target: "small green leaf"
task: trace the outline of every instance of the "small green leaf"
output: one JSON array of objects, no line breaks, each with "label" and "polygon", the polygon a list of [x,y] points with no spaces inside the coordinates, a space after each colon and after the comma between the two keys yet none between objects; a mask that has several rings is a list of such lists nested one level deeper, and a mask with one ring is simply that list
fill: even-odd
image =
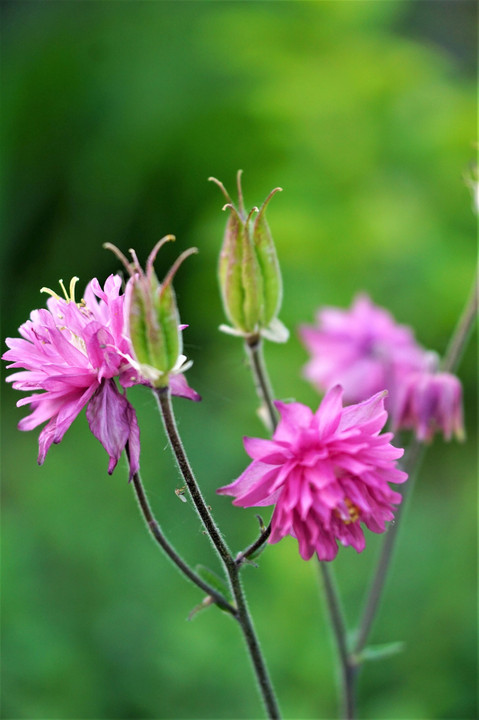
[{"label": "small green leaf", "polygon": [[224,580],[220,577],[214,572],[207,567],[200,564],[196,566],[195,570],[202,580],[203,580],[220,593],[227,599],[230,597],[230,592],[228,587]]},{"label": "small green leaf", "polygon": [[399,641],[390,643],[365,647],[359,655],[358,658],[359,662],[366,661],[373,661],[380,660],[399,653],[403,651],[406,643]]}]

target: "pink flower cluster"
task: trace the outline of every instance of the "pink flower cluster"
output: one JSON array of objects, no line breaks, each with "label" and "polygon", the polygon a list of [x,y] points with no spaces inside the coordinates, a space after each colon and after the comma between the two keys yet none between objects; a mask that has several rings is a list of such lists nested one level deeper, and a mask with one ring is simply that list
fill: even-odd
[{"label": "pink flower cluster", "polygon": [[396,467],[396,461],[404,452],[390,444],[392,433],[379,434],[388,417],[384,407],[384,391],[359,404],[343,407],[341,386],[334,386],[326,395],[315,413],[300,403],[274,403],[282,416],[271,440],[244,438],[245,448],[253,461],[236,481],[218,490],[222,494],[235,496],[234,505],[245,507],[274,505],[270,543],[275,543],[289,534],[298,539],[301,557],[307,561],[316,552],[320,560],[333,560],[338,552],[337,540],[344,546],[353,546],[359,553],[366,547],[362,523],[374,533],[384,532],[386,522],[393,519],[394,505],[401,503],[401,495],[390,488],[389,483],[403,483],[408,476]]},{"label": "pink flower cluster", "polygon": [[[53,294],[47,301],[47,309],[34,310],[27,321],[19,328],[20,338],[7,338],[8,351],[2,357],[11,363],[8,368],[18,370],[7,378],[16,389],[33,393],[18,401],[17,406],[30,405],[33,412],[19,422],[19,430],[30,430],[47,421],[40,433],[38,463],[42,464],[52,443],[59,443],[74,420],[85,406],[90,429],[104,447],[110,458],[108,472],[112,473],[123,450],[128,445],[130,477],[138,470],[140,449],[139,431],[135,411],[115,382],[115,377],[123,389],[145,381],[130,364],[131,350],[129,341],[124,332],[124,296],[120,291],[122,281],[120,277],[111,275],[106,281],[103,290],[96,278],[87,285],[81,304],[73,300],[75,280],[70,287],[70,298],[63,299]],[[187,384],[183,376],[178,375],[171,379],[171,392],[197,401],[199,397]]]},{"label": "pink flower cluster", "polygon": [[438,372],[434,355],[425,351],[416,341],[410,328],[397,324],[388,311],[373,304],[367,295],[362,294],[357,296],[349,310],[328,307],[318,310],[316,326],[301,326],[299,335],[312,357],[304,368],[304,375],[322,392],[337,384],[343,385],[346,402],[360,402],[372,394],[386,389],[388,393],[386,404],[394,429],[413,429],[420,440],[430,440],[436,430],[441,430],[448,440],[454,433],[459,439],[463,437],[462,390],[459,380],[451,374]]}]

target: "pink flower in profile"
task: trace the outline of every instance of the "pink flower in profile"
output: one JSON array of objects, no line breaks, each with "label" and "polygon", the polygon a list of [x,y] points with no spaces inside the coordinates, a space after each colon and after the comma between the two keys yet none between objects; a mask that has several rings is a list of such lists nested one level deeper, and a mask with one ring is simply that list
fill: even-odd
[{"label": "pink flower in profile", "polygon": [[392,416],[393,429],[414,429],[418,440],[429,443],[437,430],[442,431],[445,439],[450,440],[453,435],[459,440],[464,439],[464,434],[462,404],[462,387],[458,378],[450,373],[437,372],[425,370],[421,372],[414,372],[405,377],[400,387]]},{"label": "pink flower in profile", "polygon": [[[59,443],[74,420],[85,406],[90,429],[104,447],[110,458],[108,472],[112,473],[127,442],[129,447],[130,478],[138,470],[140,449],[139,430],[134,409],[116,385],[115,377],[123,388],[145,381],[128,362],[131,350],[128,338],[124,335],[124,296],[120,292],[122,282],[121,277],[110,275],[102,289],[97,279],[93,279],[86,288],[83,301],[77,304],[74,299],[75,277],[71,282],[69,295],[65,291],[65,300],[48,290],[51,296],[47,301],[47,309],[33,310],[28,321],[19,328],[20,338],[7,338],[8,350],[3,356],[17,372],[7,377],[15,389],[33,393],[18,401],[17,406],[30,405],[33,412],[19,422],[19,430],[31,430],[47,421],[40,433],[38,463],[42,464],[52,443]],[[190,388],[182,376],[178,376],[171,388],[173,393],[197,399],[197,394]]]},{"label": "pink flower in profile", "polygon": [[336,384],[341,384],[344,389],[344,397],[347,402],[360,402],[375,393],[385,389],[389,391],[388,406],[394,402],[397,385],[405,374],[422,366],[424,359],[424,350],[416,343],[412,331],[407,327],[397,324],[389,312],[373,304],[367,295],[359,294],[348,311],[328,306],[318,311],[316,326],[302,326],[299,332],[301,339],[312,356],[304,369],[304,376],[323,392]]},{"label": "pink flower in profile", "polygon": [[337,539],[343,546],[353,546],[359,553],[366,547],[362,524],[375,533],[385,532],[387,521],[393,520],[394,506],[401,502],[401,495],[390,488],[389,483],[403,483],[408,476],[396,467],[396,461],[404,452],[390,444],[392,433],[379,434],[388,417],[384,407],[384,393],[379,393],[359,404],[342,407],[342,387],[336,386],[326,394],[315,414],[303,404],[275,402],[282,418],[271,440],[244,438],[245,448],[253,461],[238,479],[216,492],[236,497],[233,504],[244,507],[275,505],[269,542],[274,544],[289,534],[298,539],[300,556],[307,561],[316,552],[320,560],[333,560],[338,552]]}]

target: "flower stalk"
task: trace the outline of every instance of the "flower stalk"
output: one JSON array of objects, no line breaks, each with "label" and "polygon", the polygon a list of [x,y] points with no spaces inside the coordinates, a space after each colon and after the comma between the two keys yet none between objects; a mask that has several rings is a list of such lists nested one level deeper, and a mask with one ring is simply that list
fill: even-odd
[{"label": "flower stalk", "polygon": [[259,411],[269,430],[273,432],[276,428],[279,420],[278,413],[274,405],[274,397],[271,384],[265,364],[263,355],[262,338],[259,334],[248,337],[245,341],[245,347],[248,355],[257,394],[262,404]]},{"label": "flower stalk", "polygon": [[[250,365],[257,394],[261,402],[259,412],[266,423],[268,428],[272,433],[276,428],[279,421],[278,413],[274,405],[274,396],[270,379],[264,359],[262,344],[262,338],[258,335],[247,338],[245,341],[245,346],[248,357],[250,361]],[[236,562],[239,567],[249,558],[255,554],[267,541],[271,533],[271,520],[267,527],[262,531],[257,539],[247,548],[237,556]]]},{"label": "flower stalk", "polygon": [[230,586],[236,605],[236,612],[234,616],[237,620],[242,631],[253,667],[255,675],[268,716],[272,720],[277,720],[281,717],[279,708],[248,608],[240,579],[240,565],[236,563],[216,524],[204,499],[191,467],[179,435],[171,403],[169,387],[162,387],[154,390],[167,437],[181,473],[189,491],[194,505],[208,536],[221,560],[228,577]]},{"label": "flower stalk", "polygon": [[342,679],[342,691],[343,717],[347,720],[355,720],[355,676],[357,669],[356,658],[348,652],[347,639],[347,631],[339,596],[330,566],[325,562],[319,562],[319,568],[325,593],[325,598],[337,649],[339,657]]},{"label": "flower stalk", "polygon": [[[359,625],[354,651],[355,655],[359,654],[365,646],[378,608],[386,580],[400,524],[401,510],[405,505],[406,498],[411,496],[414,479],[426,449],[425,444],[414,438],[409,448],[403,464],[404,470],[411,476],[403,491],[403,502],[396,517],[395,523],[391,525],[385,537],[382,549],[368,593]],[[453,332],[441,367],[444,372],[456,372],[469,338],[471,330],[478,312],[478,281],[476,276],[472,290],[465,304],[464,309]]]},{"label": "flower stalk", "polygon": [[[153,513],[140,477],[139,472],[133,473],[132,482],[133,487],[138,503],[139,509],[152,536],[165,553],[185,576],[202,590],[222,609],[237,617],[237,611],[226,599],[223,595],[205,581],[186,564],[166,538],[162,532],[160,526]],[[126,451],[127,457],[129,454],[129,449],[127,446]]]}]

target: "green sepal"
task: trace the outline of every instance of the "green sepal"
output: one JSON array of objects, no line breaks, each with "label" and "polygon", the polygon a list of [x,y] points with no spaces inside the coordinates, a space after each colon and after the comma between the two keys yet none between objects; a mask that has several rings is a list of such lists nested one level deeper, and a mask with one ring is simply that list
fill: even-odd
[{"label": "green sepal", "polygon": [[144,297],[137,284],[133,285],[130,307],[129,320],[129,333],[136,358],[140,364],[150,364],[149,341],[148,343],[147,332],[146,311]]},{"label": "green sepal", "polygon": [[163,362],[161,365],[157,362],[150,364],[160,369],[165,373],[169,372],[175,365],[182,350],[181,331],[179,331],[180,320],[174,290],[171,283],[164,285],[157,291],[157,299],[155,303],[159,329],[161,333],[161,340],[158,347],[158,350]]},{"label": "green sepal", "polygon": [[268,326],[271,321],[277,316],[281,305],[282,297],[282,279],[278,259],[274,242],[265,215],[265,209],[268,202],[272,195],[270,195],[263,204],[258,215],[255,220],[253,231],[253,242],[262,280],[263,302],[263,310],[262,323],[263,327]]},{"label": "green sepal", "polygon": [[219,281],[225,313],[233,326],[238,327],[244,330],[244,316],[243,307],[244,293],[242,279],[242,243],[239,239],[239,235],[243,232],[244,225],[235,208],[230,205],[230,213],[225,230],[222,248],[220,254],[218,270]]},{"label": "green sepal", "polygon": [[242,237],[242,280],[244,291],[244,331],[251,333],[256,332],[258,328],[262,326],[264,313],[264,303],[263,282],[260,265],[250,233],[249,220],[247,220],[243,228]]}]

